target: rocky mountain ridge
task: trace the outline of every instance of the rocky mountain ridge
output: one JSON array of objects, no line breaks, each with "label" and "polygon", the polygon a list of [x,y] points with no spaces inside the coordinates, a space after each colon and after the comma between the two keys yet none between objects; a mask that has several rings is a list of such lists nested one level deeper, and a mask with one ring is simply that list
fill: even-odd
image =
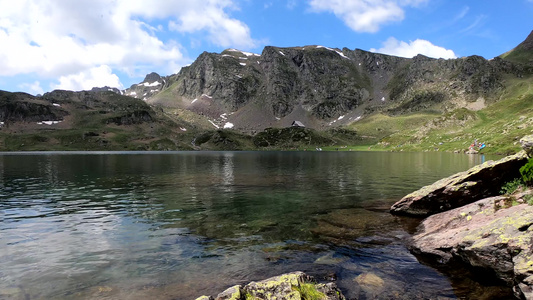
[{"label": "rocky mountain ridge", "polygon": [[296,119],[309,127],[321,130],[331,127],[351,124],[378,110],[390,115],[398,115],[420,111],[448,112],[460,108],[478,109],[498,100],[496,95],[505,89],[505,77],[510,76],[519,78],[532,73],[532,66],[497,57],[490,60],[475,56],[452,59],[435,59],[419,55],[412,58],[402,58],[359,50],[337,49],[320,46],[312,46],[284,48],[267,46],[260,55],[229,48],[220,54],[204,52],[189,66],[184,68],[177,74],[152,80],[147,80],[126,90],[124,94],[136,97],[156,106],[183,109],[204,117],[216,128],[231,128],[244,132],[254,132],[270,127],[287,127]]}]

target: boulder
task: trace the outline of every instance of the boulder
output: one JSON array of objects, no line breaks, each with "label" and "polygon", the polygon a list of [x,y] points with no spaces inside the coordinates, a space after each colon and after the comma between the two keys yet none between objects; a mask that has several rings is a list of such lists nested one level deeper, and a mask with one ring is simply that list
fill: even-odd
[{"label": "boulder", "polygon": [[522,147],[529,157],[533,157],[533,135],[529,135],[522,138],[520,141]]},{"label": "boulder", "polygon": [[512,288],[518,298],[533,299],[533,252],[531,245],[533,238],[533,206],[526,204],[518,204],[525,199],[517,199],[504,196],[498,196],[480,200],[465,206],[431,216],[425,219],[418,228],[418,232],[413,237],[412,252],[425,255],[441,263],[446,263],[452,260],[464,263],[469,266],[482,271],[482,274],[492,274]]},{"label": "boulder", "polygon": [[489,161],[465,171],[440,180],[419,190],[407,195],[393,205],[390,210],[392,214],[399,214],[417,216],[427,216],[459,207],[487,197],[498,195],[502,185],[506,182],[510,181],[520,176],[519,168],[527,163],[528,157],[524,150],[514,155],[508,156],[497,161]]},{"label": "boulder", "polygon": [[214,298],[210,296],[203,296],[196,299],[199,300],[234,300],[257,299],[288,299],[292,300],[309,299],[310,295],[307,293],[313,293],[315,297],[318,296],[323,299],[328,300],[345,300],[343,295],[334,283],[321,284],[317,284],[312,277],[302,272],[293,272],[256,282],[251,282],[244,286],[239,285],[231,287]]}]

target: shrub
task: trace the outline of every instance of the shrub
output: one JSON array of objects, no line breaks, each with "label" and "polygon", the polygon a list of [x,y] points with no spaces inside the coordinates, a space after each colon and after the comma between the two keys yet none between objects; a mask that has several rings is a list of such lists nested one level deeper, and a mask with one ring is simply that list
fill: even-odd
[{"label": "shrub", "polygon": [[529,185],[533,185],[533,158],[530,158],[528,162],[523,166],[520,168],[520,172],[522,176],[522,178],[525,184]]},{"label": "shrub", "polygon": [[526,195],[524,198],[524,199],[528,205],[533,205],[533,195]]},{"label": "shrub", "polygon": [[507,182],[501,187],[500,194],[505,195],[509,195],[515,192],[517,189],[521,187],[523,183],[522,179],[518,178],[514,179],[514,180]]}]

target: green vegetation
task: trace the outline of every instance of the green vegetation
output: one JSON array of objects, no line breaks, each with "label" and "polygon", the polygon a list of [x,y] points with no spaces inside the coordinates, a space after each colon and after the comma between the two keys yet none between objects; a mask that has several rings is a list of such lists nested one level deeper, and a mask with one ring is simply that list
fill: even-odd
[{"label": "green vegetation", "polygon": [[517,191],[518,189],[522,187],[524,183],[523,182],[520,178],[517,178],[513,180],[505,183],[502,187],[500,191],[500,194],[505,195],[510,195]]},{"label": "green vegetation", "polygon": [[528,162],[523,166],[520,169],[520,174],[521,172],[523,182],[528,185],[533,185],[533,158],[530,158]]},{"label": "green vegetation", "polygon": [[248,292],[246,292],[244,296],[245,300],[258,300],[260,299],[254,296]]},{"label": "green vegetation", "polygon": [[528,195],[524,196],[524,199],[528,205],[533,205],[533,195],[529,194],[531,195]]},{"label": "green vegetation", "polygon": [[463,108],[450,111],[444,114],[423,111],[393,117],[382,113],[376,113],[349,126],[349,128],[356,131],[363,139],[360,144],[372,145],[372,150],[399,151],[436,151],[465,152],[475,140],[486,143],[486,147],[480,151],[486,154],[508,154],[515,153],[521,149],[519,139],[526,135],[531,134],[531,128],[533,124],[533,91],[532,76],[521,78],[509,76],[505,78],[507,85],[498,96],[499,101],[491,100],[486,100],[487,107],[481,110],[474,111]]},{"label": "green vegetation", "polygon": [[301,283],[297,286],[292,286],[293,290],[298,291],[300,294],[302,299],[305,300],[321,300],[326,299],[326,295],[318,291],[315,284],[311,283]]}]

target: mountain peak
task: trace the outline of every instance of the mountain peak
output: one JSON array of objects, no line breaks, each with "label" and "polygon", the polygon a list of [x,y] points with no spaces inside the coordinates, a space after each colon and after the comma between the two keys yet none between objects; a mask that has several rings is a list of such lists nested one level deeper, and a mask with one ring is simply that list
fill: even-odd
[{"label": "mountain peak", "polygon": [[499,56],[503,59],[515,62],[524,63],[533,63],[533,30],[525,40],[513,49],[510,51]]},{"label": "mountain peak", "polygon": [[156,82],[161,80],[161,79],[160,75],[154,72],[151,73],[146,75],[146,76],[142,82],[143,83],[148,82],[146,83],[151,83]]}]

